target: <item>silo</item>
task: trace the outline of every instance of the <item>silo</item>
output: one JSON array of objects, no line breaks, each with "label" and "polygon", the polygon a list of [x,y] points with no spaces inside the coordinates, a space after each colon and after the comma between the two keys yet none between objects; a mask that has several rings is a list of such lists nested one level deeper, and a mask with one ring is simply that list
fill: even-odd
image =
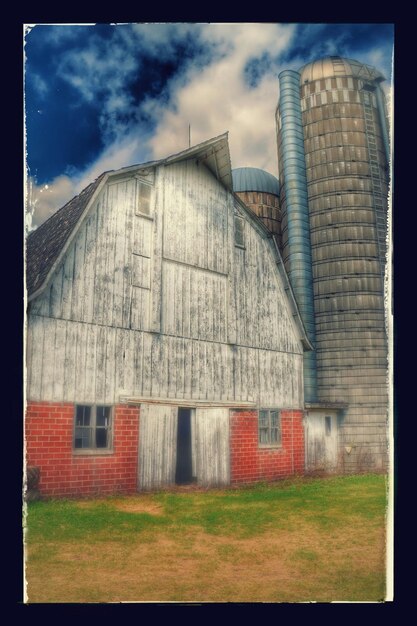
[{"label": "silo", "polygon": [[275,237],[280,251],[282,250],[281,224],[281,213],[279,203],[279,183],[277,178],[271,174],[261,169],[252,167],[243,167],[232,170],[233,186],[233,190],[246,205],[260,218]]},{"label": "silo", "polygon": [[[384,277],[386,250],[389,146],[385,99],[381,86],[384,77],[375,68],[353,60],[336,57],[329,57],[307,64],[298,71],[286,71],[280,74],[280,101],[277,108],[277,125],[283,256],[291,281],[291,265],[298,245],[291,233],[294,229],[294,203],[299,202],[300,189],[295,193],[294,173],[305,167],[314,300],[315,338],[317,370],[317,398],[319,402],[345,402],[349,405],[342,417],[339,434],[339,461],[347,471],[387,467],[387,340],[385,330],[384,299]],[[295,158],[290,159],[288,137],[297,133]],[[297,107],[288,110],[289,84],[292,98],[297,100]],[[299,107],[298,119],[293,113]]]}]

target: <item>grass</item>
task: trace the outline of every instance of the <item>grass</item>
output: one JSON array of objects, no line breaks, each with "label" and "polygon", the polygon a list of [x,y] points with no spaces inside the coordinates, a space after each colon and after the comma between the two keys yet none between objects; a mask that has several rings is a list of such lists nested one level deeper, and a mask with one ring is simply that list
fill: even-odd
[{"label": "grass", "polygon": [[27,596],[30,603],[49,602],[62,603],[139,601],[218,602],[382,601],[385,595],[385,544],[386,478],[380,475],[362,475],[317,479],[298,479],[237,489],[142,494],[85,500],[38,501],[29,504],[26,522],[26,566]]}]

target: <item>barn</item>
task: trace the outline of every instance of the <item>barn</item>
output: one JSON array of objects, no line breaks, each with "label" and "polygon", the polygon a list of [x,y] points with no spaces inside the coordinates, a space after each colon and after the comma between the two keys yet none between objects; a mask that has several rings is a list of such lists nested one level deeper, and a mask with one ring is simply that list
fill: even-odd
[{"label": "barn", "polygon": [[210,487],[276,479],[305,472],[303,369],[303,352],[311,350],[274,236],[233,192],[229,147],[227,133],[164,159],[104,173],[27,237],[27,270],[25,459],[27,468],[38,468],[40,494],[53,497],[137,492],[191,483]]}]

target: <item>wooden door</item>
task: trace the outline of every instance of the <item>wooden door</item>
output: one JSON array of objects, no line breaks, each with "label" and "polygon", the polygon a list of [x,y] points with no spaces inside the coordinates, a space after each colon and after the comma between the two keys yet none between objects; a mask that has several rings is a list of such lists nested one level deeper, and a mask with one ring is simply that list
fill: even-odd
[{"label": "wooden door", "polygon": [[150,404],[141,404],[140,417],[139,446],[139,475],[138,484],[140,489],[152,489],[175,483],[177,433],[177,406]]},{"label": "wooden door", "polygon": [[307,469],[311,471],[316,470],[332,471],[336,468],[337,462],[337,418],[335,414],[321,412],[319,413],[310,413],[307,418],[306,423]]},{"label": "wooden door", "polygon": [[196,473],[198,483],[205,486],[218,486],[230,484],[230,458],[229,435],[229,410],[224,408],[200,408],[196,410],[196,418],[195,439]]}]

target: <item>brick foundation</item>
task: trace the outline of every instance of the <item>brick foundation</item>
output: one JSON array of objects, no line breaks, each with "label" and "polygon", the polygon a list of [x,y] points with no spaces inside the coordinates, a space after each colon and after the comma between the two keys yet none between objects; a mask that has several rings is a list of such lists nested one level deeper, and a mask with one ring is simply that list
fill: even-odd
[{"label": "brick foundation", "polygon": [[139,407],[115,406],[113,414],[113,452],[105,455],[84,455],[74,454],[72,448],[74,405],[67,403],[28,402],[25,425],[26,449],[26,465],[40,467],[39,489],[42,496],[76,496],[135,492],[137,487]]},{"label": "brick foundation", "polygon": [[231,411],[230,419],[231,436],[230,440],[231,470],[231,484],[261,481],[269,481],[297,474],[303,474],[305,463],[303,417],[303,410],[281,410],[282,445],[278,448],[260,448],[258,442],[258,411],[237,410]]}]

